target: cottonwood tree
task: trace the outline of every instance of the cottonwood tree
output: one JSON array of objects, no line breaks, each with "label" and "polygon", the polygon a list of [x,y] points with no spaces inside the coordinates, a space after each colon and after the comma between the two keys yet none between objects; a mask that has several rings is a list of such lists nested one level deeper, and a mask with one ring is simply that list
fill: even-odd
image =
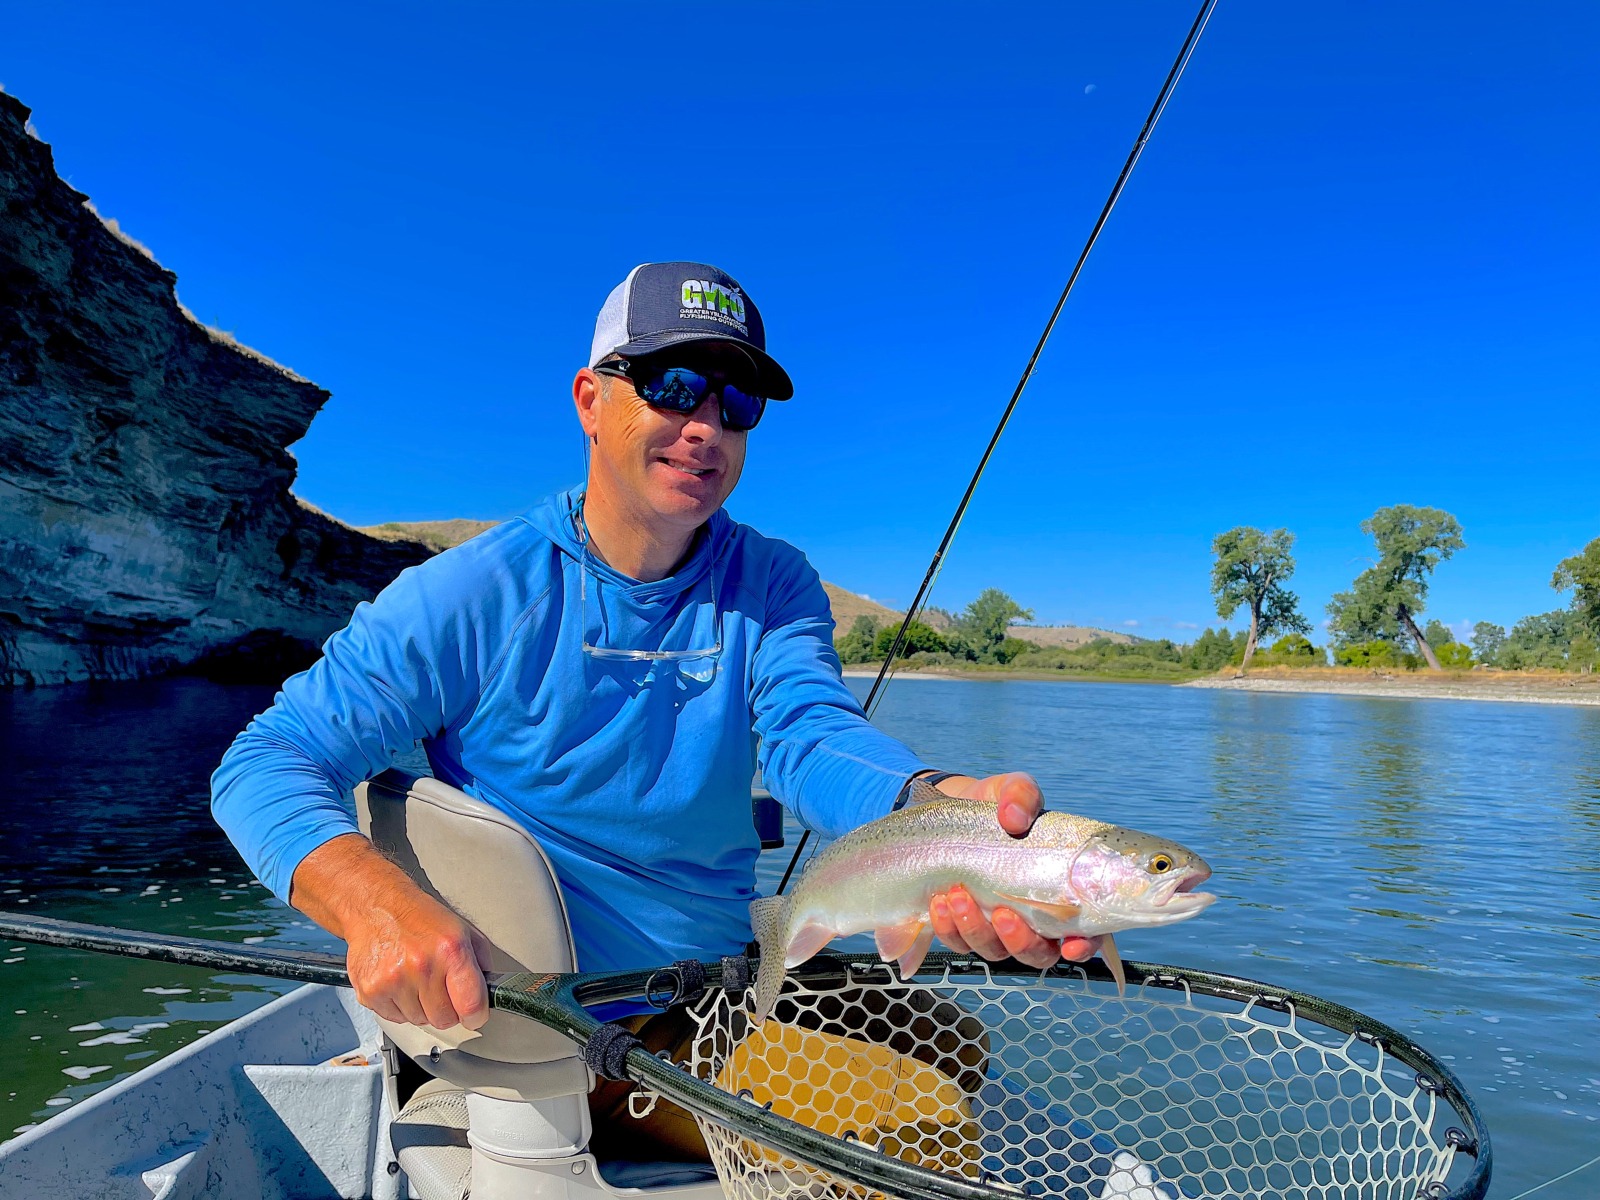
[{"label": "cottonwood tree", "polygon": [[1328,606],[1332,627],[1345,642],[1379,639],[1392,640],[1403,631],[1433,671],[1443,669],[1436,654],[1413,619],[1424,609],[1430,578],[1437,565],[1465,546],[1458,520],[1444,510],[1407,504],[1381,508],[1361,524],[1362,531],[1375,539],[1379,560],[1355,579],[1351,591],[1336,594]]},{"label": "cottonwood tree", "polygon": [[1506,645],[1507,635],[1505,627],[1489,622],[1478,622],[1474,627],[1472,638],[1472,647],[1478,661],[1490,665],[1495,665],[1501,650]]},{"label": "cottonwood tree", "polygon": [[1012,622],[1033,620],[1033,611],[1023,608],[1007,594],[996,588],[987,588],[969,604],[956,622],[948,643],[952,652],[965,655],[981,662],[1006,661],[1004,646],[1009,637],[1008,630]]},{"label": "cottonwood tree", "polygon": [[1551,585],[1557,591],[1575,591],[1571,607],[1574,616],[1591,636],[1600,636],[1600,538],[1595,538],[1579,553],[1561,561],[1552,576]]},{"label": "cottonwood tree", "polygon": [[1294,574],[1296,563],[1291,551],[1296,537],[1283,527],[1268,533],[1254,527],[1240,526],[1218,535],[1211,546],[1217,559],[1212,568],[1211,587],[1218,615],[1226,621],[1241,607],[1247,608],[1251,617],[1240,671],[1247,669],[1260,639],[1275,633],[1309,633],[1311,625],[1298,611],[1298,598],[1282,584]]}]

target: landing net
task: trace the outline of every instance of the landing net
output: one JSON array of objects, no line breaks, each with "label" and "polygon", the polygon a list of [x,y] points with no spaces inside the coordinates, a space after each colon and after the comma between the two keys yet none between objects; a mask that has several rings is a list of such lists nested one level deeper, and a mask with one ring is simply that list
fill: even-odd
[{"label": "landing net", "polygon": [[[1445,1181],[1478,1147],[1476,1113],[1444,1069],[1394,1031],[1312,997],[1250,991],[1245,981],[1193,972],[1137,975],[1125,998],[1081,970],[1005,975],[972,961],[941,956],[908,984],[875,961],[853,957],[830,975],[791,976],[771,1020],[753,1028],[749,996],[713,989],[693,1008],[698,1030],[690,1071],[709,1083],[827,1135],[849,1139],[910,1163],[1029,1196],[1137,1200],[1409,1200],[1480,1195],[1477,1169],[1453,1191]],[[701,1119],[725,1193],[737,1200],[879,1198],[885,1193],[833,1176]],[[1207,979],[1227,982],[1205,994],[1194,984]],[[1404,1042],[1409,1065],[1390,1050]]]}]

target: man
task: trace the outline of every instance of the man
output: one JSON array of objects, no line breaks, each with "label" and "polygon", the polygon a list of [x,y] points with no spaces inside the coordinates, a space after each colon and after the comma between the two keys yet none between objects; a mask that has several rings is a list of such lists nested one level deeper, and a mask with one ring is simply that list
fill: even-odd
[{"label": "man", "polygon": [[[735,281],[714,267],[684,262],[640,265],[612,292],[600,314],[588,366],[577,372],[571,392],[590,458],[587,482],[403,574],[326,643],[323,659],[294,679],[232,745],[213,779],[213,813],[272,891],[347,943],[349,972],[359,1000],[385,1019],[479,1028],[489,1012],[475,929],[422,891],[357,832],[344,794],[421,740],[435,774],[523,822],[551,857],[568,906],[581,970],[627,968],[738,952],[747,944],[757,848],[747,790],[757,760],[767,787],[803,822],[830,838],[886,813],[929,766],[870,725],[840,678],[828,603],[817,575],[797,550],[735,523],[721,510],[743,470],[747,441],[770,400],[791,398],[792,381],[767,351],[761,314]],[[963,888],[935,898],[933,928],[948,947],[1043,965],[1092,953],[1092,942],[1043,940],[1007,909],[986,920]],[[941,791],[993,800],[1006,830],[1024,835],[1042,805],[1037,785],[1020,773],[978,779],[940,773]]]}]

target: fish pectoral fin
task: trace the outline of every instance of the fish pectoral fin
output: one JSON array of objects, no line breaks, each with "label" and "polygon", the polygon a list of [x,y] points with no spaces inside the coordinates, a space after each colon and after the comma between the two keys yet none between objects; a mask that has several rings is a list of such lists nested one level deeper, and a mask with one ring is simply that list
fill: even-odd
[{"label": "fish pectoral fin", "polygon": [[1100,956],[1106,965],[1116,983],[1119,997],[1126,995],[1126,974],[1112,935],[1106,934],[1100,948]]},{"label": "fish pectoral fin", "polygon": [[898,925],[887,926],[876,929],[874,934],[877,951],[882,961],[889,962],[898,960],[912,948],[927,926],[927,919],[923,916],[918,916]]},{"label": "fish pectoral fin", "polygon": [[795,967],[807,961],[819,952],[837,935],[835,931],[821,924],[807,923],[794,933],[785,950],[785,969]]},{"label": "fish pectoral fin", "polygon": [[902,979],[909,980],[921,966],[929,950],[934,936],[931,924],[923,924],[914,941],[897,959]]},{"label": "fish pectoral fin", "polygon": [[1074,920],[1082,914],[1081,906],[1069,902],[1051,903],[997,892],[997,899],[1021,915],[1026,916],[1031,909],[1045,914],[1064,923]]}]

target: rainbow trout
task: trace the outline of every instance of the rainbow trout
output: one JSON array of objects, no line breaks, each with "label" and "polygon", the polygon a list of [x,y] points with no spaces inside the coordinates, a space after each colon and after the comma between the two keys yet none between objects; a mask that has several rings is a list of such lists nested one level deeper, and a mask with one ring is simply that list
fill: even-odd
[{"label": "rainbow trout", "polygon": [[1210,876],[1210,867],[1194,853],[1170,840],[1063,812],[1043,812],[1025,838],[1013,838],[998,823],[992,802],[950,798],[915,780],[910,806],[847,833],[816,856],[789,895],[757,899],[751,906],[752,926],[761,951],[755,1001],[757,1022],[765,1020],[777,998],[787,970],[807,961],[834,938],[873,930],[881,959],[897,962],[904,978],[918,970],[932,942],[929,899],[959,883],[965,886],[987,917],[1000,905],[1014,910],[1045,938],[1107,936],[1101,951],[1121,990],[1125,977],[1110,934],[1130,928],[1170,924],[1195,916],[1216,898],[1192,889]]}]

